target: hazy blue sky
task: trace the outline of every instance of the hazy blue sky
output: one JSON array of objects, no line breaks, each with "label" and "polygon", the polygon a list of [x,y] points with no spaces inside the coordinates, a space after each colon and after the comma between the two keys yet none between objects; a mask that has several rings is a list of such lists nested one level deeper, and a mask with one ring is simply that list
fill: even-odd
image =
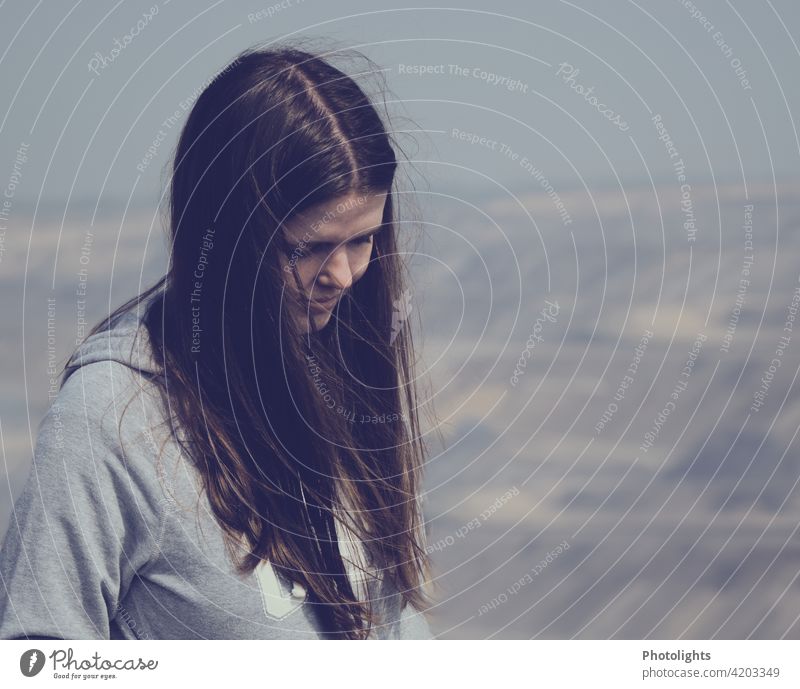
[{"label": "hazy blue sky", "polygon": [[[0,6],[0,34],[4,48],[0,70],[3,95],[0,182],[15,179],[15,203],[23,204],[40,199],[47,205],[127,201],[150,203],[159,197],[164,165],[186,115],[180,104],[246,46],[289,36],[317,37],[360,49],[384,68],[393,97],[403,100],[401,128],[419,127],[427,131],[406,142],[409,156],[437,162],[418,165],[435,189],[496,194],[503,186],[520,191],[537,184],[522,159],[532,161],[555,186],[572,187],[625,184],[674,180],[669,153],[651,119],[659,113],[692,181],[770,180],[773,168],[780,179],[795,178],[800,158],[800,145],[792,117],[798,108],[797,72],[800,65],[800,20],[797,3],[790,0],[721,1],[507,2],[499,3],[465,2],[447,9],[404,8],[402,2],[285,0],[281,4],[255,0],[26,2],[12,0]],[[587,88],[620,117],[615,125],[574,89]],[[487,145],[470,144],[454,136],[453,128],[487,138]],[[140,19],[144,26],[114,57],[115,38],[123,44]],[[153,160],[141,166],[148,149],[158,137],[163,139]],[[407,65],[431,65],[433,74],[407,74]],[[181,117],[165,128],[162,123],[178,109]],[[27,162],[21,163],[16,151],[26,143]],[[708,19],[693,17],[694,6]],[[506,81],[492,84],[490,74]]]}]

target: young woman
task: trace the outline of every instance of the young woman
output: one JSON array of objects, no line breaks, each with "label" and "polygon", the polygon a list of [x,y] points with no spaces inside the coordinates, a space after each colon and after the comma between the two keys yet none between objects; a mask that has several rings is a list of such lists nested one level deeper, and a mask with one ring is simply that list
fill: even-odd
[{"label": "young woman", "polygon": [[430,629],[420,612],[431,604],[423,588],[430,578],[421,512],[421,473],[424,455],[414,384],[411,330],[405,323],[407,298],[396,241],[395,150],[377,110],[354,80],[318,56],[290,47],[246,50],[213,79],[194,104],[175,151],[170,190],[171,261],[166,276],[101,322],[66,363],[59,395],[39,429],[30,478],[16,504],[0,559],[0,638],[431,638]]}]

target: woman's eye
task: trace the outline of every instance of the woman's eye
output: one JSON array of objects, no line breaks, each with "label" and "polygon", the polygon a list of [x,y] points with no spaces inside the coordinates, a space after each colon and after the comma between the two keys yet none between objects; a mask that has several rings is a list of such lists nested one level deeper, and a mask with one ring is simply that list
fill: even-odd
[{"label": "woman's eye", "polygon": [[[294,249],[293,253],[296,258],[304,258],[313,255],[324,256],[330,254],[336,249],[336,245],[322,242],[318,242],[310,245],[302,246],[298,246]],[[366,245],[372,242],[374,235],[368,235],[359,237],[350,241],[349,244],[354,245]]]},{"label": "woman's eye", "polygon": [[295,250],[295,255],[299,258],[303,258],[309,256],[313,254],[321,254],[324,248],[324,247],[318,244],[313,245],[299,246]]}]

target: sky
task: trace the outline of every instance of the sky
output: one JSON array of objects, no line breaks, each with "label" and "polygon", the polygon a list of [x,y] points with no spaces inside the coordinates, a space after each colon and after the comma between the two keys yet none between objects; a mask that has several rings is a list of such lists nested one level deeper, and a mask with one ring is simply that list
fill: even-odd
[{"label": "sky", "polygon": [[799,59],[800,10],[792,0],[720,1],[505,2],[493,4],[466,2],[445,9],[423,3],[291,0],[274,3],[244,0],[27,2],[2,3],[0,78],[4,95],[0,118],[0,184],[11,184],[16,205],[75,209],[157,204],[166,179],[169,156],[192,102],[206,82],[246,47],[282,40],[303,40],[327,50],[354,48],[376,62],[385,78],[387,107],[409,163],[406,168],[413,183],[446,193],[491,196],[537,187],[541,177],[560,190],[675,181],[674,163],[682,159],[691,183],[751,183],[796,177],[800,145],[794,119],[800,95],[794,85]]}]

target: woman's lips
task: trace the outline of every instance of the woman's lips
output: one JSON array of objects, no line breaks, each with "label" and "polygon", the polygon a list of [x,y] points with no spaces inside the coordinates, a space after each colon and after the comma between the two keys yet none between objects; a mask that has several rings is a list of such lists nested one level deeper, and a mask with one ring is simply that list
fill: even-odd
[{"label": "woman's lips", "polygon": [[340,295],[336,295],[326,300],[313,300],[310,302],[312,307],[314,307],[319,310],[327,310],[331,308],[335,305],[338,300]]}]

